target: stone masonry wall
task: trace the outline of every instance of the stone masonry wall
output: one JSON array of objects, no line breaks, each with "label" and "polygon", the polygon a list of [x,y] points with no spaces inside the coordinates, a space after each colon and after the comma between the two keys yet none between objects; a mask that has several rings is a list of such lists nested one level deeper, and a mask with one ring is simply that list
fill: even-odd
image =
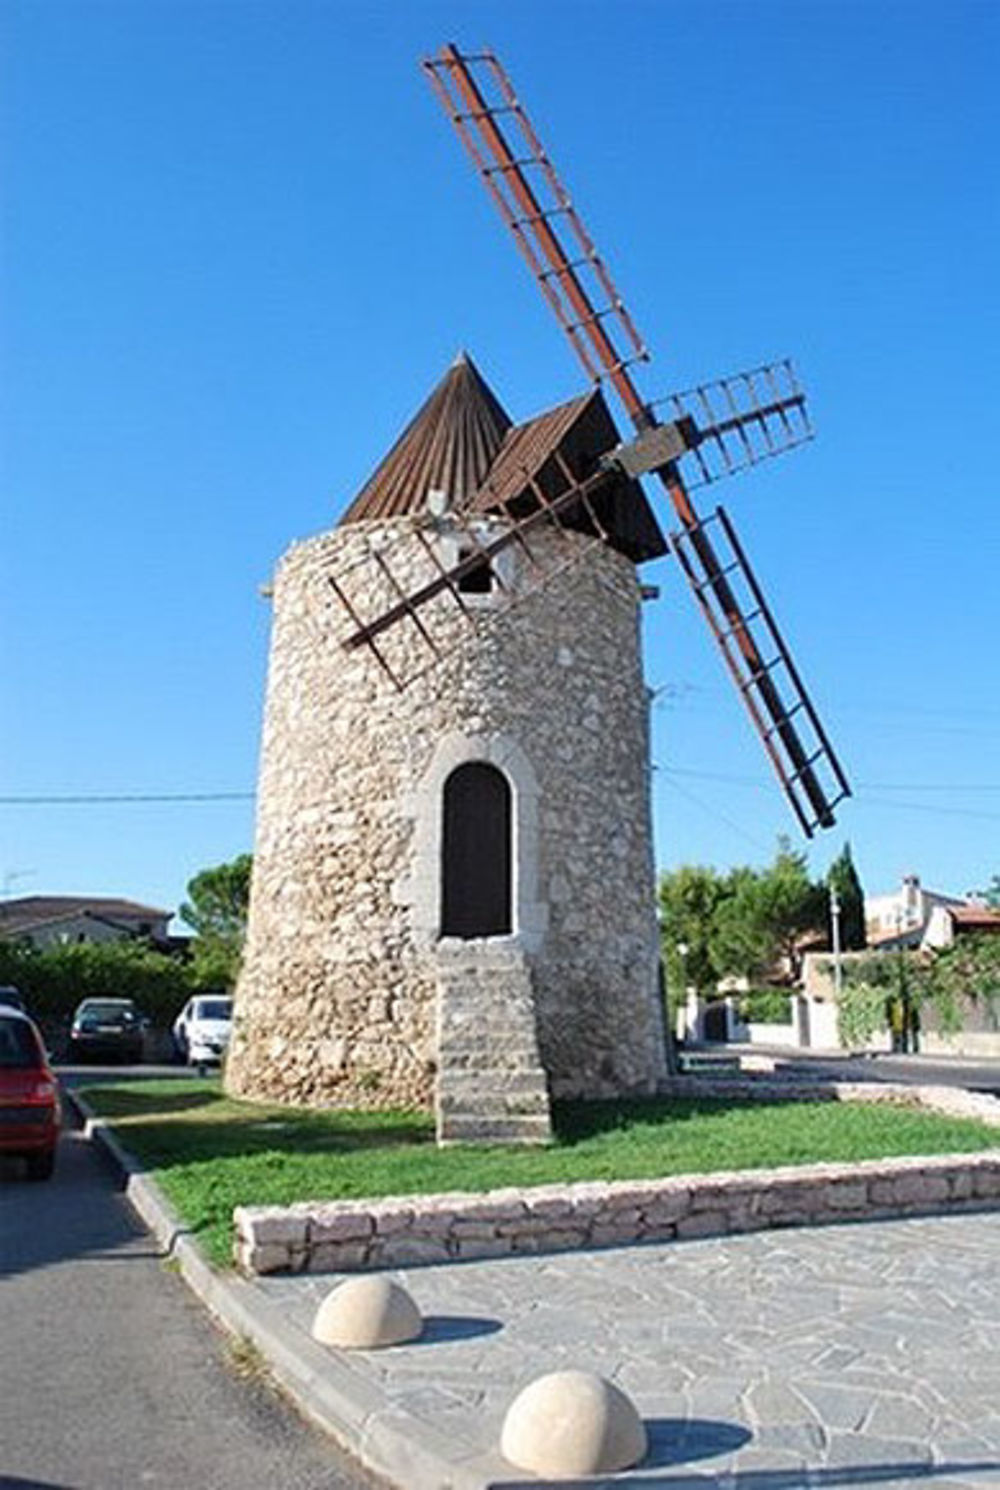
[{"label": "stone masonry wall", "polygon": [[[391,567],[410,587],[434,573],[407,520],[345,527],[293,547],[276,573],[250,918],[226,1080],[231,1093],[295,1103],[432,1106],[436,1071],[434,934],[428,904],[437,892],[439,864],[431,851],[441,802],[427,786],[444,743],[467,758],[523,762],[514,782],[519,923],[513,939],[530,962],[542,1060],[553,1092],[601,1095],[654,1089],[663,1072],[663,1041],[656,975],[658,954],[649,809],[647,706],[639,653],[637,584],[632,566],[618,554],[577,536],[538,532],[531,543],[562,563],[575,544],[586,556],[561,568],[543,586],[501,611],[480,604],[471,624],[446,596],[425,612],[445,657],[399,693],[366,647],[347,653],[340,644],[350,626],[326,576],[358,575],[354,603],[368,616],[397,599],[369,562],[373,543],[391,546]],[[404,619],[380,640],[398,672],[419,672],[429,659],[416,627]]]}]

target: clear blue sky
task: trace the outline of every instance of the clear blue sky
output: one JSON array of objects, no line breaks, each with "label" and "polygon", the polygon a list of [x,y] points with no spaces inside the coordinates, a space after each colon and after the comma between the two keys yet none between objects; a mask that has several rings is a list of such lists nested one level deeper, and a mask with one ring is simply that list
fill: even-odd
[{"label": "clear blue sky", "polygon": [[[642,384],[649,397],[783,354],[796,357],[819,434],[813,445],[719,487],[857,792],[809,852],[819,874],[849,837],[866,889],[886,890],[912,869],[933,887],[962,893],[1000,872],[1000,555],[997,475],[1000,6],[955,0],[926,3],[581,3],[345,4],[324,0],[11,0],[4,6],[3,521],[0,585],[0,796],[251,793],[255,784],[269,616],[256,591],[290,541],[330,526],[455,354],[466,346],[514,417],[523,418],[580,390],[578,369],[418,70],[418,58],[448,40],[499,51],[655,355]],[[655,813],[660,864],[765,862],[794,824],[672,560],[645,572],[663,596],[647,613],[647,674],[654,688]],[[252,847],[253,803],[33,804],[0,803],[0,885],[9,893],[114,893],[175,907],[192,873]]]}]

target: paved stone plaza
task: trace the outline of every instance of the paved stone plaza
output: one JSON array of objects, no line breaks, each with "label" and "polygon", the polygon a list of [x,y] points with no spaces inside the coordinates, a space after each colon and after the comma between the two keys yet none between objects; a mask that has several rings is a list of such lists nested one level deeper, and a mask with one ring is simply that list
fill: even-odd
[{"label": "paved stone plaza", "polygon": [[[520,1388],[544,1372],[573,1365],[605,1374],[630,1395],[651,1433],[651,1454],[643,1466],[612,1481],[634,1487],[728,1487],[732,1490],[793,1490],[796,1486],[1000,1487],[1000,1214],[984,1214],[865,1223],[590,1252],[438,1265],[398,1272],[429,1322],[423,1339],[415,1344],[339,1357],[383,1405],[375,1414],[416,1428],[414,1445],[457,1469],[439,1485],[463,1482],[460,1467],[495,1451],[505,1410]],[[307,1336],[315,1309],[337,1277],[315,1275],[258,1279],[250,1286],[280,1308],[292,1341]],[[508,1490],[540,1482],[497,1463],[491,1485]],[[411,1483],[429,1483],[415,1465]]]}]

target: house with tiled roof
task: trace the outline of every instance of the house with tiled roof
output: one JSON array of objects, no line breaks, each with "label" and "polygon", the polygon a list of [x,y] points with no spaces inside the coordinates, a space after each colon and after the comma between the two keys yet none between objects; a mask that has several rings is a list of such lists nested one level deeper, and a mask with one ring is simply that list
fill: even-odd
[{"label": "house with tiled roof", "polygon": [[958,905],[937,905],[932,910],[921,943],[921,950],[935,949],[947,947],[962,936],[990,934],[1000,934],[1000,911],[980,904],[966,903]]},{"label": "house with tiled roof", "polygon": [[938,909],[961,908],[969,904],[965,898],[927,889],[917,874],[911,873],[903,876],[899,890],[865,897],[864,911],[868,946],[871,950],[892,951],[919,948],[922,944],[933,912]]},{"label": "house with tiled roof", "polygon": [[68,896],[45,896],[37,895],[0,901],[0,940],[21,942],[40,948],[71,943],[147,939],[165,946],[168,942],[167,926],[174,912],[116,897]]}]

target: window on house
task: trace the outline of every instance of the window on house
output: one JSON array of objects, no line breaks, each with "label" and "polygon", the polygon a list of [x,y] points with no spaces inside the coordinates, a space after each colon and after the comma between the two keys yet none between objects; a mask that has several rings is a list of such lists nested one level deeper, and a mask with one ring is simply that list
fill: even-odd
[{"label": "window on house", "polygon": [[512,810],[510,785],[502,772],[484,762],[471,762],[458,767],[447,779],[444,785],[441,881],[441,935],[467,939],[509,934],[512,929]]}]

